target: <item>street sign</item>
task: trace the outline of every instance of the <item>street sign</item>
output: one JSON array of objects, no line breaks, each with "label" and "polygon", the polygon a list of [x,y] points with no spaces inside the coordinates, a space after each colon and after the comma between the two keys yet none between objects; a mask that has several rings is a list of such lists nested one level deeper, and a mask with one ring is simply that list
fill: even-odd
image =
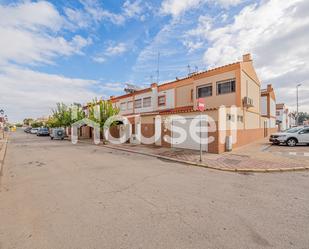
[{"label": "street sign", "polygon": [[197,101],[197,109],[201,112],[203,112],[205,109],[205,99],[203,98],[198,98]]}]

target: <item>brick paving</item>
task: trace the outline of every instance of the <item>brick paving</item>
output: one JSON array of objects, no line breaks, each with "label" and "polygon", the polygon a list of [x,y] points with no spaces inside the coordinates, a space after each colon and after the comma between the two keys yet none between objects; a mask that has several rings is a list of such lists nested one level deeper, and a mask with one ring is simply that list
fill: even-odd
[{"label": "brick paving", "polygon": [[[254,145],[250,145],[250,149],[244,148],[235,150],[234,152],[219,154],[203,153],[202,162],[206,166],[224,169],[242,170],[243,169],[256,169],[260,170],[273,169],[279,169],[296,168],[309,166],[309,157],[305,160],[296,160],[289,158],[287,158],[281,154],[275,153],[270,153],[263,143],[256,145],[254,150]],[[168,157],[174,159],[198,163],[199,161],[199,152],[191,150],[169,148],[165,148],[151,145],[141,145],[123,144],[121,145],[108,145],[117,148],[124,149],[161,156]]]}]

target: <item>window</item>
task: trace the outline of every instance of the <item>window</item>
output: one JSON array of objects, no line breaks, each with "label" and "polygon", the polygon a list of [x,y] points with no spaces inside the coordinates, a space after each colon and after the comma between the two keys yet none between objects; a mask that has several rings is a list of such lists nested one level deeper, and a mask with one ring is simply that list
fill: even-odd
[{"label": "window", "polygon": [[128,101],[127,105],[127,109],[130,110],[134,109],[133,108],[133,101]]},{"label": "window", "polygon": [[128,103],[124,102],[120,104],[120,109],[121,111],[125,111],[126,109],[127,104]]},{"label": "window", "polygon": [[280,111],[276,111],[276,116],[280,116]]},{"label": "window", "polygon": [[142,100],[140,99],[138,99],[134,101],[134,107],[137,108],[142,108]]},{"label": "window", "polygon": [[190,101],[193,102],[193,89],[191,89],[190,94]]},{"label": "window", "polygon": [[235,92],[235,79],[230,80],[225,81],[217,82],[217,95],[225,94]]},{"label": "window", "polygon": [[159,96],[158,99],[158,106],[165,106],[166,102],[166,97],[164,94],[163,96]]},{"label": "window", "polygon": [[230,114],[226,114],[226,117],[227,121],[231,121],[234,122],[235,120],[235,116]]},{"label": "window", "polygon": [[243,116],[239,115],[237,117],[238,122],[244,123],[243,122]]},{"label": "window", "polygon": [[308,129],[303,129],[301,132],[301,134],[309,134],[309,129],[307,128]]},{"label": "window", "polygon": [[197,87],[197,98],[203,98],[205,97],[212,96],[212,84],[207,84],[209,85],[205,85],[203,86]]},{"label": "window", "polygon": [[150,107],[151,105],[151,97],[145,97],[147,98],[143,98],[143,107]]}]

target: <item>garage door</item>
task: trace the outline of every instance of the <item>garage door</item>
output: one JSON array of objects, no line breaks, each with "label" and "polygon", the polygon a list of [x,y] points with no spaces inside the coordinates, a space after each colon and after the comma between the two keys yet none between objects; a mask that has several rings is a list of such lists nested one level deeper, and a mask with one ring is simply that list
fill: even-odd
[{"label": "garage door", "polygon": [[[200,139],[199,118],[182,118],[172,119],[172,130],[171,134],[172,140],[172,147],[175,148],[179,148],[196,150],[200,150]],[[202,132],[202,150],[204,151],[208,151],[208,146],[205,141],[207,136],[207,132]],[[181,139],[181,129],[185,134],[185,138]],[[204,119],[202,122],[202,126],[206,127],[206,122]]]}]

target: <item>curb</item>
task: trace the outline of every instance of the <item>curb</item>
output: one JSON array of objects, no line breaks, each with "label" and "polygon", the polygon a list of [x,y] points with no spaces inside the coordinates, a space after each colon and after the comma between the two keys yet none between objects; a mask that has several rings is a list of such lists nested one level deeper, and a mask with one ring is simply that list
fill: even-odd
[{"label": "curb", "polygon": [[304,167],[286,168],[280,168],[260,169],[257,168],[253,169],[247,169],[227,168],[222,168],[213,166],[209,166],[206,164],[194,162],[178,159],[168,157],[154,154],[150,153],[140,152],[128,149],[122,148],[117,148],[112,146],[106,145],[100,145],[107,148],[138,154],[154,157],[171,161],[175,162],[182,163],[193,166],[207,168],[222,171],[228,172],[243,173],[270,173],[285,172],[289,172],[300,171],[309,170],[308,166]]},{"label": "curb", "polygon": [[3,174],[3,169],[4,161],[7,149],[7,145],[8,139],[6,136],[4,143],[3,142],[3,146],[0,152],[0,178]]},{"label": "curb", "polygon": [[[136,151],[134,150],[123,148],[118,148],[113,146],[102,144],[101,143],[96,146],[100,146],[105,147],[111,149],[133,153],[142,155],[149,156],[174,162],[176,162],[186,164],[192,166],[206,168],[221,171],[239,173],[273,173],[292,172],[309,170],[309,166],[300,167],[288,168],[279,168],[261,169],[257,168],[249,169],[225,168],[216,167],[214,166],[210,166],[206,164],[195,162],[178,159],[173,158],[159,155],[150,153]],[[83,143],[95,145],[96,144],[86,142],[84,141],[78,141]]]}]

